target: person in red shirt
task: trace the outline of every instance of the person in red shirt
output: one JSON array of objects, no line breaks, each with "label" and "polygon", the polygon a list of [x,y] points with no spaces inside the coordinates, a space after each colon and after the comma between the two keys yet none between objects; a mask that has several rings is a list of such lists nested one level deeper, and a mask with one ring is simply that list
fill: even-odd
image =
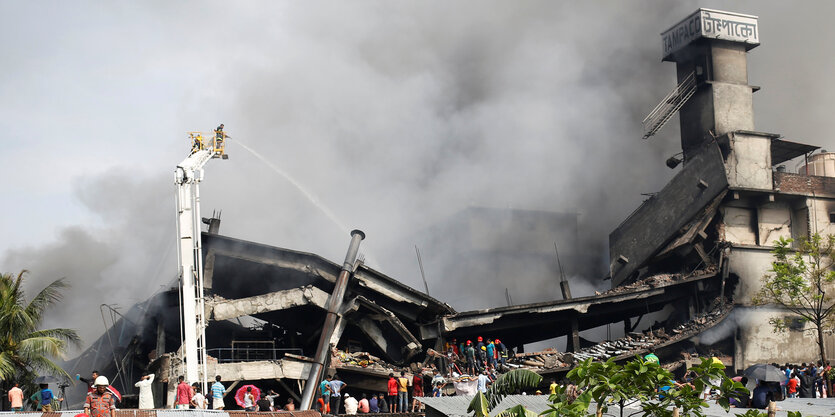
[{"label": "person in red shirt", "polygon": [[793,373],[792,374],[791,378],[789,378],[786,384],[787,392],[789,398],[793,398],[797,397],[797,394],[798,380]]},{"label": "person in red shirt", "polygon": [[368,413],[370,412],[370,408],[369,401],[365,393],[362,393],[361,399],[358,403],[358,412],[361,413]]},{"label": "person in red shirt", "polygon": [[422,373],[424,369],[420,369],[413,377],[413,397],[411,409],[412,412],[420,412],[422,407],[422,403],[418,399],[418,397],[424,397],[424,391],[423,386],[424,382]]},{"label": "person in red shirt", "polygon": [[[388,388],[388,394],[389,400],[388,402],[390,410],[388,411],[391,413],[396,413],[397,411],[398,382],[393,373],[389,373],[389,379],[387,384]],[[404,409],[400,411],[405,411]]]},{"label": "person in red shirt", "polygon": [[189,409],[190,401],[193,396],[193,392],[191,386],[184,381],[184,376],[179,376],[178,380],[178,384],[176,390],[176,396],[175,409]]}]

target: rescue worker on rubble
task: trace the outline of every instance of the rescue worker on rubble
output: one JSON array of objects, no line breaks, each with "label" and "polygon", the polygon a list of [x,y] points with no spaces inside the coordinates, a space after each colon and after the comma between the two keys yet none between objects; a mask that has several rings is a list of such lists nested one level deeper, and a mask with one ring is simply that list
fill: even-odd
[{"label": "rescue worker on rubble", "polygon": [[475,375],[475,371],[478,369],[477,364],[477,357],[471,340],[466,341],[465,353],[467,364],[467,373],[470,375]]},{"label": "rescue worker on rubble", "polygon": [[500,363],[504,366],[508,365],[507,364],[506,362],[508,358],[508,350],[506,346],[498,339],[495,340],[495,344],[498,354]]},{"label": "rescue worker on rubble", "polygon": [[488,343],[485,350],[486,352],[486,358],[489,365],[495,368],[497,364],[496,361],[495,350],[495,346],[492,340],[488,339]]},{"label": "rescue worker on rubble", "polygon": [[479,368],[483,368],[485,361],[486,357],[485,350],[485,346],[483,342],[483,338],[479,335],[477,338],[477,343],[475,347],[477,357],[477,361],[479,364]]}]

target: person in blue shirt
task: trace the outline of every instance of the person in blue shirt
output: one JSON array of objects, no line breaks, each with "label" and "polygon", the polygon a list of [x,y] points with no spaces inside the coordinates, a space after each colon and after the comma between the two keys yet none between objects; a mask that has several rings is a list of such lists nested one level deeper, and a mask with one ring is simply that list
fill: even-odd
[{"label": "person in blue shirt", "polygon": [[54,398],[53,392],[48,388],[48,384],[40,384],[40,406],[42,412],[52,412],[52,402]]},{"label": "person in blue shirt", "polygon": [[328,375],[325,380],[322,381],[319,386],[320,392],[320,397],[318,400],[320,407],[319,411],[323,414],[330,414],[330,381],[333,377],[330,375]]},{"label": "person in blue shirt", "polygon": [[212,408],[216,410],[223,410],[225,406],[223,398],[226,390],[224,386],[221,382],[221,376],[217,375],[215,379],[216,381],[212,384],[211,388]]},{"label": "person in blue shirt", "polygon": [[330,409],[332,414],[339,414],[342,400],[341,391],[347,384],[340,380],[339,380],[337,375],[334,375],[332,379],[331,378],[329,383],[330,387]]}]

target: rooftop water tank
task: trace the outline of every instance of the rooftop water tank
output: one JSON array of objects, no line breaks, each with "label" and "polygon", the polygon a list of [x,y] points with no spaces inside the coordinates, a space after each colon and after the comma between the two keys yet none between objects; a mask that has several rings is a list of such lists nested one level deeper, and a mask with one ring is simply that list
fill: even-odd
[{"label": "rooftop water tank", "polygon": [[808,163],[802,162],[798,165],[797,174],[817,176],[835,177],[835,152],[822,152],[809,157]]}]

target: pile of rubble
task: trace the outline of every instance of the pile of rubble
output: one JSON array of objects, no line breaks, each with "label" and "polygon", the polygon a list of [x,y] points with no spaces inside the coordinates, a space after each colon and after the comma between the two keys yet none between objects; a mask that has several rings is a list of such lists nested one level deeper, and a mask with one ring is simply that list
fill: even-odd
[{"label": "pile of rubble", "polygon": [[713,274],[717,272],[717,266],[712,264],[688,274],[674,273],[666,273],[653,275],[634,282],[629,284],[619,286],[611,289],[603,293],[597,293],[597,295],[605,294],[618,293],[637,290],[647,289],[666,285],[689,278],[702,275]]},{"label": "pile of rubble", "polygon": [[367,352],[348,352],[333,348],[331,358],[331,366],[336,368],[349,367],[354,367],[367,369],[372,371],[391,372],[400,369]]},{"label": "pile of rubble", "polygon": [[346,369],[362,370],[372,374],[387,375],[390,373],[394,373],[398,375],[402,371],[412,374],[420,372],[425,375],[432,375],[432,369],[434,369],[434,365],[423,363],[411,363],[407,366],[396,366],[386,362],[378,357],[367,352],[348,352],[334,348],[331,353],[331,366],[336,369]]},{"label": "pile of rubble", "polygon": [[509,368],[525,368],[535,370],[554,370],[569,369],[580,361],[588,359],[605,361],[611,358],[619,360],[645,354],[650,347],[662,347],[691,337],[711,327],[726,317],[732,307],[728,305],[717,305],[715,308],[673,328],[669,335],[663,328],[657,329],[650,329],[642,333],[629,333],[625,337],[615,340],[602,342],[574,353],[562,353],[554,349],[548,349],[540,352],[516,354],[509,362]]}]

